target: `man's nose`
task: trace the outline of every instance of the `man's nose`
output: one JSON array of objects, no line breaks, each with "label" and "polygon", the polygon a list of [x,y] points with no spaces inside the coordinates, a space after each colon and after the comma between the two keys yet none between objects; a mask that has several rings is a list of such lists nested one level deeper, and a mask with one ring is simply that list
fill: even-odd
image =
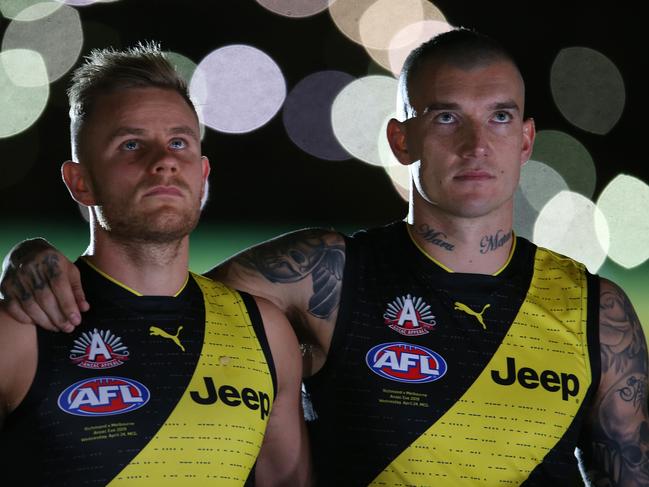
[{"label": "man's nose", "polygon": [[166,148],[160,148],[153,154],[150,168],[151,172],[158,174],[171,173],[176,173],[179,168],[178,160],[175,154]]},{"label": "man's nose", "polygon": [[488,134],[486,132],[486,127],[479,123],[474,122],[472,123],[466,124],[460,134],[461,139],[460,144],[460,156],[467,158],[483,158],[489,155],[490,151]]}]

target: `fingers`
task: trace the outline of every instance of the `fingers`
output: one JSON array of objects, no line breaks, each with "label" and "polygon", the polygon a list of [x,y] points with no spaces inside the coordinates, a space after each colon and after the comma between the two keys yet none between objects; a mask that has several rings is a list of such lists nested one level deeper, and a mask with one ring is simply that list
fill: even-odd
[{"label": "fingers", "polygon": [[26,314],[18,303],[13,299],[7,297],[0,301],[0,306],[13,318],[19,322],[27,324],[34,324],[33,320]]},{"label": "fingers", "polygon": [[[55,251],[44,251],[18,266],[12,266],[8,269],[2,283],[3,294],[10,299],[6,309],[16,320],[33,322],[48,330],[71,332],[81,321],[81,313],[77,304],[77,298],[81,284],[78,269],[61,254]],[[89,309],[81,290],[81,302],[83,311]],[[77,289],[76,294],[73,290],[73,285]]]}]

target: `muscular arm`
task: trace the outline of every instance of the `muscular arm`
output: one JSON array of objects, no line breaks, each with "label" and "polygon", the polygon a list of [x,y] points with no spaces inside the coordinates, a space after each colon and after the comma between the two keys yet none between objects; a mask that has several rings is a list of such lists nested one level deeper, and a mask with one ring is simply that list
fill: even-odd
[{"label": "muscular arm", "polygon": [[602,279],[600,294],[600,325],[601,379],[591,417],[592,428],[590,450],[585,452],[589,464],[586,470],[590,481],[596,486],[634,487],[649,486],[649,416],[647,408],[647,390],[648,368],[647,346],[640,322],[626,294],[612,282]]},{"label": "muscular arm", "polygon": [[292,325],[300,343],[310,353],[305,353],[304,370],[306,376],[314,374],[322,365],[328,352],[340,302],[345,254],[344,239],[340,234],[326,230],[308,229],[284,235],[241,252],[208,272],[208,276],[234,287],[269,300],[285,313]]},{"label": "muscular arm", "polygon": [[256,301],[261,314],[277,374],[277,394],[274,401],[260,452],[256,464],[256,487],[277,486],[301,486],[310,485],[311,470],[310,453],[304,419],[301,407],[301,358],[297,340],[283,313],[268,301],[257,298]]}]

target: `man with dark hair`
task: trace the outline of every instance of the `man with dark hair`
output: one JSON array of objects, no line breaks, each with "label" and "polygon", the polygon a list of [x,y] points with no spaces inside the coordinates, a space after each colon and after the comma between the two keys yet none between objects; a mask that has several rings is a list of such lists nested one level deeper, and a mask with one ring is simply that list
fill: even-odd
[{"label": "man with dark hair", "polygon": [[[465,29],[457,29],[429,41],[410,55],[400,79],[402,118],[389,121],[387,135],[394,155],[411,170],[410,208],[406,220],[348,236],[325,230],[306,230],[282,236],[241,253],[207,273],[277,304],[289,317],[304,349],[305,383],[317,416],[310,429],[317,476],[322,485],[536,485],[573,485],[580,476],[575,452],[581,452],[582,475],[599,485],[633,486],[649,485],[649,416],[646,409],[647,351],[641,325],[625,293],[612,282],[589,274],[582,264],[536,246],[512,233],[513,199],[522,166],[531,155],[535,134],[534,120],[524,118],[524,84],[516,64],[498,43]],[[2,287],[14,315],[28,320],[41,316],[41,325],[68,330],[78,323],[78,305],[86,302],[62,256],[37,241],[15,253],[29,253],[31,257],[9,259]],[[39,306],[52,298],[47,290],[29,284],[47,280],[57,289],[61,306]],[[47,258],[62,259],[51,271],[42,265]]]},{"label": "man with dark hair", "polygon": [[20,480],[20,485],[258,485],[307,485],[309,473],[309,454],[300,403],[301,359],[297,340],[284,315],[272,303],[188,272],[189,234],[197,224],[211,166],[201,154],[198,118],[184,83],[156,45],[142,45],[125,51],[95,51],[75,73],[69,93],[73,159],[62,164],[62,177],[73,199],[89,209],[90,246],[75,264],[92,306],[82,317],[82,326],[71,335],[54,334],[23,325],[0,310],[0,441],[3,476]]}]

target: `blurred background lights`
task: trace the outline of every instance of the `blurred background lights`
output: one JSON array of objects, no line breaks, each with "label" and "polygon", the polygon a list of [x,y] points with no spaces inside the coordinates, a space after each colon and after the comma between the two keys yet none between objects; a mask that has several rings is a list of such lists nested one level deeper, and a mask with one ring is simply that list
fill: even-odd
[{"label": "blurred background lights", "polygon": [[[49,15],[33,21],[27,21],[13,20],[6,29],[2,43],[2,50],[15,49],[29,49],[39,52],[43,57],[47,70],[48,78],[51,83],[60,78],[74,66],[80,54],[83,42],[83,36],[80,18],[78,12],[74,8],[63,6]],[[39,8],[38,4],[29,8]]]},{"label": "blurred background lights", "polygon": [[288,95],[283,107],[283,122],[288,136],[296,145],[309,154],[324,160],[344,160],[352,158],[340,144],[334,135],[331,116],[331,110],[334,100],[343,88],[354,80],[353,76],[340,71],[320,71],[307,76],[298,83]]},{"label": "blurred background lights", "polygon": [[580,194],[569,191],[563,191],[550,200],[541,211],[534,226],[533,240],[535,244],[542,246],[577,260],[585,264],[590,272],[595,273],[605,261],[610,243],[608,225],[602,213],[592,201]]},{"label": "blurred background lights", "polygon": [[[196,70],[197,64],[186,56],[172,51],[168,51],[164,54],[187,84],[189,86]],[[202,118],[202,114],[200,108],[197,103],[193,100],[196,109],[200,124],[200,135],[202,140],[205,133],[205,127]],[[202,77],[201,80],[196,83],[197,90],[205,96],[206,90],[206,85]]]},{"label": "blurred background lights", "polygon": [[384,66],[391,71],[396,76],[398,76],[405,61],[410,52],[424,42],[439,34],[452,30],[454,28],[444,20],[426,20],[408,25],[400,30],[392,39],[389,46],[387,64]]},{"label": "blurred background lights", "polygon": [[554,169],[562,176],[571,191],[577,192],[591,199],[595,190],[597,177],[595,164],[589,152],[577,139],[563,132],[552,130],[542,130],[537,133],[531,159],[542,162]]},{"label": "blurred background lights", "polygon": [[286,84],[280,68],[267,54],[256,48],[246,45],[229,45],[213,51],[201,61],[193,76],[190,88],[191,97],[200,105],[204,123],[215,130],[227,133],[246,133],[261,127],[274,117],[284,101],[286,94]]},{"label": "blurred background lights", "polygon": [[640,265],[649,258],[649,186],[641,180],[628,175],[620,174],[609,183],[602,192],[597,202],[598,206],[608,221],[610,232],[610,241],[609,258],[618,264],[626,268],[631,268]]},{"label": "blurred background lights", "polygon": [[17,13],[13,18],[19,21],[35,21],[50,15],[63,6],[61,3],[54,1],[41,1],[41,2],[30,5]]},{"label": "blurred background lights", "polygon": [[[52,9],[62,7],[59,2],[39,0],[0,0],[0,14],[8,19],[14,19],[22,12],[38,4],[49,4]],[[32,11],[32,15],[37,14],[39,10],[38,8]],[[26,18],[23,20],[36,20],[32,19]],[[45,9],[49,8],[46,5]]]},{"label": "blurred background lights", "polygon": [[551,167],[541,162],[530,160],[521,168],[520,188],[526,199],[536,211],[541,211],[545,204],[549,201],[556,195],[561,192],[569,189],[567,184],[560,174]]},{"label": "blurred background lights", "polygon": [[331,114],[334,134],[343,147],[356,158],[373,165],[383,166],[377,144],[379,137],[385,137],[384,132],[386,117],[393,116],[395,95],[397,82],[393,77],[374,75],[357,79],[345,87],[338,95],[334,101]]},{"label": "blurred background lights", "polygon": [[256,0],[258,4],[270,11],[283,16],[300,18],[312,16],[326,9],[334,0]]},{"label": "blurred background lights", "polygon": [[[430,2],[419,0],[402,0],[398,2],[391,0],[378,0],[363,13],[359,21],[359,33],[361,42],[371,57],[381,66],[387,70],[391,70],[390,61],[391,50],[409,50],[414,47],[413,42],[427,39],[425,29],[427,25],[424,21],[437,21],[445,23],[445,18],[441,11]],[[406,30],[408,34],[397,35]]]},{"label": "blurred background lights", "polygon": [[98,3],[112,3],[120,0],[55,0],[58,2],[77,7],[81,7],[90,5]]},{"label": "blurred background lights", "polygon": [[554,100],[559,110],[568,121],[583,130],[597,134],[606,134],[614,127],[622,114],[625,102],[625,91],[624,82],[621,74],[613,62],[601,53],[592,49],[583,47],[571,47],[560,50],[551,68],[551,89]]},{"label": "blurred background lights", "polygon": [[7,137],[20,133],[32,125],[41,115],[47,103],[49,96],[49,87],[46,67],[43,59],[38,52],[24,49],[14,49],[0,52],[0,138]]}]

